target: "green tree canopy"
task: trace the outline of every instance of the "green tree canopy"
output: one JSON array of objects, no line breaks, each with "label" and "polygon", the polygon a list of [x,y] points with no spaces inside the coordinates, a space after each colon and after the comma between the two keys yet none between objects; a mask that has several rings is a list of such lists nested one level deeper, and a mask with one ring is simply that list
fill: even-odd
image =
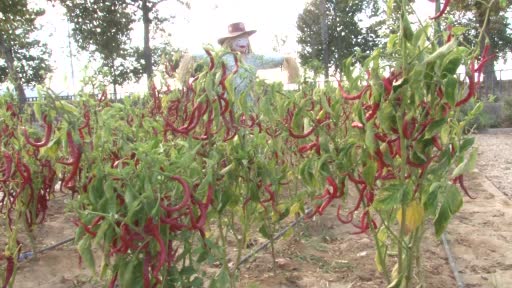
[{"label": "green tree canopy", "polygon": [[[353,55],[355,51],[360,51],[363,55],[369,53],[380,44],[375,26],[363,25],[376,15],[379,8],[378,1],[350,0],[312,0],[298,17],[297,22],[297,28],[300,33],[297,41],[300,47],[298,55],[301,62],[304,66],[314,70],[315,73],[323,72],[329,74],[329,71],[321,71],[328,69],[335,73],[340,72],[343,60]],[[322,31],[327,30],[327,42],[322,37]],[[327,65],[322,65],[319,64],[326,59]],[[327,28],[322,26],[327,24]]]},{"label": "green tree canopy", "polygon": [[[115,87],[131,80],[138,81],[145,73],[148,84],[152,80],[154,67],[158,64],[154,59],[158,59],[163,48],[158,47],[156,49],[150,45],[151,35],[158,31],[163,31],[163,26],[171,19],[160,16],[156,7],[166,0],[113,0],[109,1],[95,0],[57,0],[66,10],[67,18],[73,25],[73,37],[81,50],[91,52],[98,56],[103,64],[98,71],[98,75],[109,80]],[[135,23],[141,22],[143,26],[143,47],[135,45],[130,38]],[[189,5],[179,0],[175,0],[185,5]]]},{"label": "green tree canopy", "polygon": [[50,55],[47,45],[39,40],[33,37],[33,33],[39,30],[36,24],[36,19],[44,14],[44,10],[40,9],[30,8],[27,0],[0,0],[0,60],[0,79],[0,83],[11,82],[14,86],[20,103],[24,103],[26,100],[24,85],[32,86],[43,83],[48,75],[52,70],[48,60]]},{"label": "green tree canopy", "polygon": [[[471,46],[479,46],[481,51],[488,40],[491,48],[490,53],[496,53],[494,60],[487,62],[484,71],[484,81],[496,81],[496,76],[494,72],[496,60],[506,60],[512,51],[512,29],[510,19],[507,14],[511,14],[512,0],[501,1],[481,0],[469,0],[467,1],[452,1],[451,8],[454,15],[453,19],[454,25],[466,27],[465,39]],[[479,38],[480,31],[483,31],[483,37]],[[476,43],[479,39],[481,43]]]}]

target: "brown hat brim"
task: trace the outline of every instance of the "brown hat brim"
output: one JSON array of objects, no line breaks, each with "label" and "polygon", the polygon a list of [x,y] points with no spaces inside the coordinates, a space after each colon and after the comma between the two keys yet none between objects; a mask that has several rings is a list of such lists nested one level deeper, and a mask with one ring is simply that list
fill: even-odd
[{"label": "brown hat brim", "polygon": [[256,30],[248,30],[250,31],[238,32],[234,33],[230,33],[229,35],[218,39],[218,43],[221,45],[223,45],[223,44],[227,39],[244,35],[248,37],[256,33]]}]

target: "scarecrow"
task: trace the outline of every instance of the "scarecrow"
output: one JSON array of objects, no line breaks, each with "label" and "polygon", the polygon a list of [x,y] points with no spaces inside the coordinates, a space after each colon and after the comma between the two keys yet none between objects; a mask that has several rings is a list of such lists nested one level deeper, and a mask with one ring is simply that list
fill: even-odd
[{"label": "scarecrow", "polygon": [[[238,72],[233,76],[234,92],[237,97],[247,92],[246,96],[253,101],[252,96],[250,92],[255,83],[257,71],[261,69],[269,69],[281,67],[288,73],[288,83],[297,83],[299,79],[299,68],[294,58],[276,55],[272,56],[268,55],[261,55],[253,53],[250,43],[249,37],[254,34],[257,30],[246,30],[244,23],[238,22],[228,25],[228,34],[223,37],[218,39],[218,43],[224,49],[232,52],[225,55],[223,59],[228,71],[233,71],[235,68],[235,61],[236,53],[240,54],[240,60]],[[181,62],[177,72],[178,76],[178,80],[182,83],[187,83],[193,72],[196,61],[206,58],[206,55],[185,55]]]}]

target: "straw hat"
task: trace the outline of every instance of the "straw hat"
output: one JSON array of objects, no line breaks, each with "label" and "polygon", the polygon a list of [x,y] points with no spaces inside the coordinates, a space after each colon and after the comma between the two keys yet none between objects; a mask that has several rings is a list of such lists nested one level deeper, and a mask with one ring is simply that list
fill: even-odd
[{"label": "straw hat", "polygon": [[255,30],[246,30],[245,27],[244,23],[240,22],[236,22],[229,25],[228,26],[228,35],[218,39],[218,43],[221,45],[228,39],[234,37],[241,36],[239,35],[244,35],[248,37],[252,35],[257,31]]}]

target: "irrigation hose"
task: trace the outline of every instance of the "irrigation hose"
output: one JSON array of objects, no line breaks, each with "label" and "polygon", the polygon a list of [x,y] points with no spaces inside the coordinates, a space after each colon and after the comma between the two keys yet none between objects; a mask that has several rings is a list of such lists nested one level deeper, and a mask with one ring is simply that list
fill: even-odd
[{"label": "irrigation hose", "polygon": [[[449,264],[454,275],[457,284],[457,288],[464,288],[464,284],[462,278],[458,272],[458,269],[454,258],[449,247],[448,241],[445,232],[441,236],[443,246],[448,258]],[[276,241],[280,239],[288,230],[296,226],[300,222],[304,220],[305,215],[308,215],[313,210],[310,208],[306,210],[304,215],[298,218],[283,229],[274,235],[272,241]],[[271,244],[271,240],[267,240],[266,242],[259,246],[241,259],[237,267],[238,268],[244,264],[252,257],[256,254],[265,249]],[[75,237],[72,237],[54,244],[39,250],[37,254],[52,250],[71,242],[74,241]],[[32,251],[28,251],[20,254],[17,261],[21,262],[27,260],[34,257],[35,253]]]},{"label": "irrigation hose", "polygon": [[458,272],[458,269],[456,264],[455,259],[452,254],[449,247],[447,238],[444,232],[441,236],[442,241],[444,249],[448,257],[448,259],[450,266],[455,278],[457,284],[457,288],[464,288],[464,284],[462,278]]},{"label": "irrigation hose", "polygon": [[27,260],[31,258],[36,254],[38,254],[55,249],[61,246],[71,242],[76,238],[72,237],[54,244],[39,250],[35,253],[33,251],[29,251],[21,253],[18,257],[18,261],[21,262]]}]

